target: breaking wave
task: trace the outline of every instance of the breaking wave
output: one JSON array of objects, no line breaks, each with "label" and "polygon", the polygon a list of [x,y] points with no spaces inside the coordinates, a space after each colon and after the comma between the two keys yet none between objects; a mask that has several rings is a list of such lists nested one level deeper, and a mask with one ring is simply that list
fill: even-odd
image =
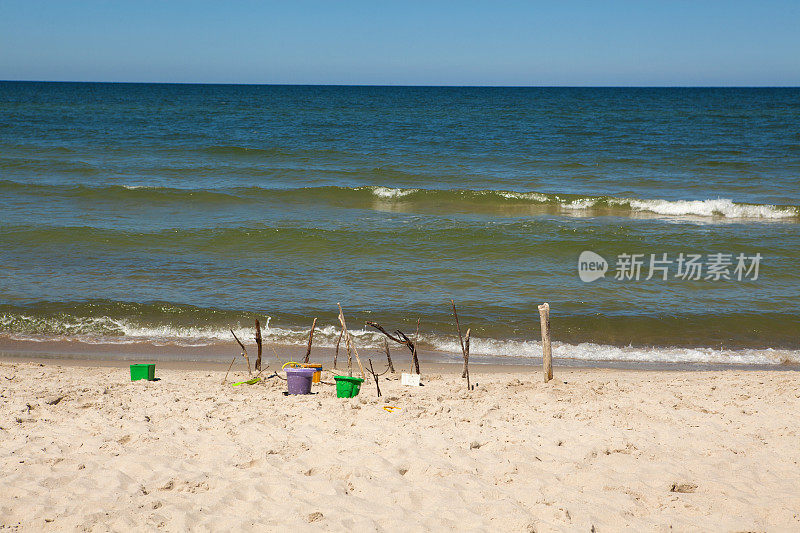
[{"label": "breaking wave", "polygon": [[586,196],[547,194],[535,192],[525,192],[486,190],[444,190],[397,189],[382,187],[369,187],[376,197],[384,199],[405,199],[410,196],[427,196],[444,198],[450,195],[468,200],[494,200],[505,203],[524,203],[553,205],[568,211],[607,209],[622,214],[626,211],[633,213],[649,213],[674,217],[686,216],[703,217],[720,217],[736,219],[783,219],[800,218],[800,206],[780,206],[765,204],[756,204],[736,203],[729,199],[678,200],[622,198],[610,196]]},{"label": "breaking wave", "polygon": [[[0,337],[25,341],[77,341],[92,344],[144,344],[195,347],[234,343],[233,337],[228,329],[214,325],[180,325],[162,324],[144,325],[130,319],[111,318],[107,316],[83,317],[64,315],[53,317],[36,317],[32,315],[5,313],[0,315]],[[553,358],[591,362],[607,361],[662,363],[703,363],[753,365],[800,364],[800,350],[788,349],[720,349],[708,347],[652,347],[618,346],[589,343],[567,343],[553,342]],[[477,356],[476,363],[483,357],[507,358],[510,363],[517,358],[539,358],[542,352],[540,341],[531,340],[496,339],[473,337],[470,342],[470,356]],[[306,346],[308,329],[273,326],[268,316],[263,325],[263,342],[277,345]],[[460,346],[456,338],[434,334],[421,336],[418,344],[421,350],[438,352],[445,356],[460,357]],[[364,351],[372,349],[382,351],[383,336],[371,330],[356,329],[351,331],[358,349]],[[315,332],[314,346],[332,349],[336,344],[340,330],[332,324],[320,326]],[[240,326],[232,328],[240,339],[251,339],[253,331],[252,326],[244,327]]]},{"label": "breaking wave", "polygon": [[569,215],[650,216],[676,218],[698,218],[710,220],[780,220],[792,222],[800,221],[800,206],[740,203],[724,198],[696,200],[641,199],[610,196],[594,196],[498,190],[398,188],[383,186],[366,186],[354,187],[328,186],[289,188],[267,188],[255,186],[218,188],[181,188],[139,184],[112,185],[97,187],[82,185],[58,185],[0,180],[0,194],[9,193],[115,202],[143,203],[147,202],[201,204],[281,203],[316,204],[328,202],[346,207],[370,209],[391,207],[393,203],[407,210],[422,209],[508,213],[511,208],[517,214],[551,213]]}]

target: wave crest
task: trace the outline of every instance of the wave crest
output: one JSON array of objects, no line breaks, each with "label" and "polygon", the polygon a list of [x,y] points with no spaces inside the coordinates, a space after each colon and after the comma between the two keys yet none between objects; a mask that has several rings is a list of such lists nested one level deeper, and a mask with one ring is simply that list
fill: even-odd
[{"label": "wave crest", "polygon": [[492,201],[551,205],[567,211],[592,210],[610,210],[611,214],[638,213],[648,213],[673,217],[691,216],[696,217],[719,217],[735,219],[788,219],[800,217],[800,206],[780,206],[768,204],[756,204],[736,203],[729,199],[680,200],[622,198],[610,196],[587,196],[548,194],[536,192],[524,192],[493,190],[428,190],[379,187],[369,187],[373,195],[381,199],[400,199],[416,194],[445,201],[448,196],[460,197],[464,200],[471,201],[487,200]]},{"label": "wave crest", "polygon": [[595,196],[498,190],[399,188],[372,185],[359,187],[325,186],[290,188],[267,188],[255,186],[218,188],[179,188],[142,184],[107,185],[97,187],[85,185],[54,185],[0,180],[0,193],[29,194],[39,197],[46,196],[138,203],[149,202],[236,204],[274,202],[280,203],[321,204],[332,201],[344,207],[363,208],[376,208],[376,201],[385,206],[402,205],[404,209],[469,211],[473,210],[485,213],[532,215],[539,213],[589,216],[604,215],[637,217],[644,216],[679,218],[697,218],[715,221],[726,220],[769,220],[800,221],[800,206],[738,203],[724,198],[696,200],[645,199],[608,196]]}]

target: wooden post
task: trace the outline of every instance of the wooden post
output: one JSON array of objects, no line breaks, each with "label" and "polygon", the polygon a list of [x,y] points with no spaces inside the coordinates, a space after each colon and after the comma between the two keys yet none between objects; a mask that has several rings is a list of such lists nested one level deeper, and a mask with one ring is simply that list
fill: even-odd
[{"label": "wooden post", "polygon": [[544,381],[547,382],[553,378],[552,359],[550,335],[550,315],[549,313],[550,307],[548,303],[543,304],[538,306],[540,318],[543,354],[543,365]]},{"label": "wooden post", "polygon": [[257,346],[257,358],[255,364],[255,368],[257,371],[261,371],[262,351],[262,340],[260,324],[258,318],[255,321],[255,328],[256,330],[255,335],[255,339]]},{"label": "wooden post", "polygon": [[304,363],[309,363],[310,356],[314,332],[317,320],[317,317],[315,317],[312,324],[308,339],[307,350],[304,361]]},{"label": "wooden post", "polygon": [[388,363],[389,370],[394,374],[395,372],[390,354],[390,349],[388,343],[388,342],[384,337],[384,347]]}]

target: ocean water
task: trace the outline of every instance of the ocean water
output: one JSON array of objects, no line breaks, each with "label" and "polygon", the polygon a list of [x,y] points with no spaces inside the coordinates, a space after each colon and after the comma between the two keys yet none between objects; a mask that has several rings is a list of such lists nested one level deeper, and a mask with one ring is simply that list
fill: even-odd
[{"label": "ocean water", "polygon": [[[320,317],[315,343],[334,344],[339,301],[361,346],[376,346],[380,338],[362,328],[367,319],[412,333],[419,317],[421,345],[428,350],[458,351],[448,300],[456,299],[462,324],[472,328],[474,355],[531,356],[540,354],[537,304],[550,302],[556,357],[594,360],[712,362],[751,364],[800,363],[800,89],[490,88],[263,86],[2,82],[0,96],[0,339],[198,345],[231,343],[229,326],[248,336],[255,317],[270,324],[264,336],[271,342],[301,345],[313,317]],[[606,275],[588,283],[579,277],[579,255],[590,250],[607,262]],[[679,259],[693,256],[701,271],[690,271]]]}]

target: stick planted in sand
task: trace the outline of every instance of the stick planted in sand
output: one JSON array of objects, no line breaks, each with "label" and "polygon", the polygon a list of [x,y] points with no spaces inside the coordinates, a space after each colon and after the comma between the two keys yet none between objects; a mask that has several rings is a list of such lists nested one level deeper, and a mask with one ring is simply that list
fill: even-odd
[{"label": "stick planted in sand", "polygon": [[369,361],[370,369],[369,367],[370,372],[373,376],[374,381],[375,381],[377,392],[377,397],[381,397],[381,393],[379,385],[379,383],[377,375],[376,375],[370,358]]},{"label": "stick planted in sand", "polygon": [[420,317],[417,321],[416,331],[414,339],[414,347],[412,353],[414,367],[416,374],[420,374],[418,357],[417,350],[417,344],[419,340],[419,335]]},{"label": "stick planted in sand", "polygon": [[242,350],[242,356],[246,359],[248,366],[248,371],[249,375],[252,375],[252,372],[249,357],[246,349],[242,342],[241,342],[235,334],[231,328],[230,331],[236,341],[240,346]]},{"label": "stick planted in sand", "polygon": [[234,356],[227,370],[222,383],[223,385],[226,383],[229,372],[236,359],[236,357]]},{"label": "stick planted in sand", "polygon": [[[394,336],[386,331],[381,325],[375,322],[367,321],[366,324],[371,327],[379,331],[389,339],[399,344],[405,345],[410,351],[412,355],[412,364],[415,368],[418,375],[420,372],[415,343],[410,340],[402,331],[396,330]],[[418,319],[417,332],[417,338],[418,336],[419,320]]]},{"label": "stick planted in sand", "polygon": [[469,371],[468,367],[470,339],[470,328],[468,328],[465,335],[464,346],[464,376],[466,377],[468,390],[471,390]]},{"label": "stick planted in sand", "polygon": [[365,378],[365,371],[360,361],[360,357],[350,334],[347,329],[341,305],[337,303],[339,310],[339,320],[341,324],[346,344],[348,356],[348,366],[349,376],[352,377],[352,353],[354,353],[360,369],[362,379]]},{"label": "stick planted in sand", "polygon": [[465,345],[460,328],[460,325],[457,313],[456,306],[453,299],[451,299],[451,306],[452,310],[455,320],[460,343],[462,351],[462,355],[464,359],[464,367],[462,373],[462,378],[467,378],[468,372],[467,366],[468,364],[468,357],[467,352],[465,349]]},{"label": "stick planted in sand", "polygon": [[550,324],[549,303],[545,303],[538,306],[540,318],[543,354],[543,370],[545,383],[553,379],[552,358],[550,336]]},{"label": "stick planted in sand", "polygon": [[307,351],[305,356],[304,363],[309,363],[314,331],[316,326],[317,318],[318,317],[314,317],[312,325],[309,334],[307,347]]},{"label": "stick planted in sand", "polygon": [[388,342],[385,338],[384,340],[384,348],[386,355],[388,363],[389,370],[394,374],[395,372],[392,361],[390,353],[390,350]]},{"label": "stick planted in sand", "polygon": [[261,329],[260,324],[258,318],[255,321],[255,339],[257,346],[257,358],[255,364],[255,368],[258,372],[261,370],[262,350],[262,342]]},{"label": "stick planted in sand", "polygon": [[337,367],[337,362],[340,344],[342,337],[344,333],[344,329],[342,329],[339,336],[337,340],[334,357],[333,364],[333,368],[336,369]]},{"label": "stick planted in sand", "polygon": [[373,378],[376,384],[377,394],[378,397],[381,397],[382,394],[380,390],[378,378],[389,370],[388,368],[383,372],[381,374],[377,374],[374,369],[372,364],[371,359],[368,359],[369,365],[369,371]]}]

